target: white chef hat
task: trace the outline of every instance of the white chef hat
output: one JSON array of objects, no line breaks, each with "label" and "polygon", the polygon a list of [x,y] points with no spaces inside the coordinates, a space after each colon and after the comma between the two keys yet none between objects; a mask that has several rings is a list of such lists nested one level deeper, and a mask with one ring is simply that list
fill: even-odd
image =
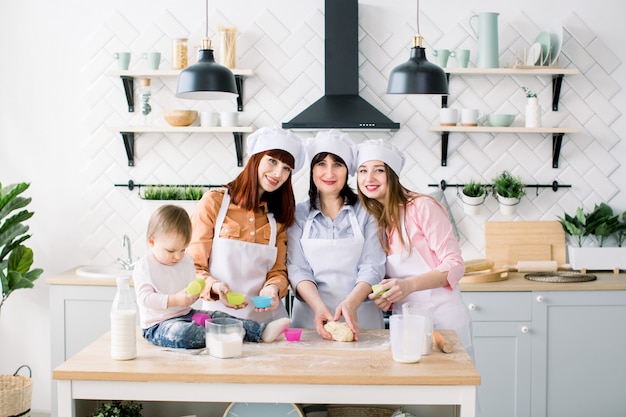
[{"label": "white chef hat", "polygon": [[307,139],[305,146],[308,160],[312,160],[317,154],[324,152],[331,153],[340,157],[346,164],[349,175],[354,175],[356,168],[355,164],[356,160],[356,145],[347,133],[342,132],[339,130],[331,129],[333,130],[319,132],[315,137]]},{"label": "white chef hat", "polygon": [[389,142],[382,139],[374,139],[360,143],[357,147],[357,162],[356,166],[358,167],[365,162],[371,160],[380,160],[385,163],[399,176],[405,162],[405,156],[399,149]]},{"label": "white chef hat", "polygon": [[275,127],[264,127],[257,130],[247,138],[247,152],[249,156],[265,151],[275,149],[281,149],[291,154],[295,160],[293,169],[294,173],[303,167],[305,156],[304,147],[300,138],[290,131]]}]

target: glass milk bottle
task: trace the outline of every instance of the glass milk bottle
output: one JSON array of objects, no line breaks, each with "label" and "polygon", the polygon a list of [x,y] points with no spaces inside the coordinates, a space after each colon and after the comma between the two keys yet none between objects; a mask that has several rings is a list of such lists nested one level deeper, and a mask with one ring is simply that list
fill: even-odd
[{"label": "glass milk bottle", "polygon": [[134,296],[130,288],[130,277],[117,277],[117,291],[112,305],[111,314],[111,358],[118,360],[129,360],[136,358],[136,326],[137,308]]}]

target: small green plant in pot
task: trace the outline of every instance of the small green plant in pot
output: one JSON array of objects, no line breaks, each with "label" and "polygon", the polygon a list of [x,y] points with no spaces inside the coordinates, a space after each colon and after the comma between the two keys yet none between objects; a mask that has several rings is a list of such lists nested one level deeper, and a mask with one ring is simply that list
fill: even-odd
[{"label": "small green plant in pot", "polygon": [[0,182],[0,278],[2,297],[0,301],[0,309],[12,292],[18,289],[32,288],[36,279],[42,274],[43,270],[38,268],[31,269],[33,262],[33,253],[32,249],[22,244],[32,236],[28,234],[29,226],[23,223],[35,214],[25,209],[21,210],[31,202],[31,198],[19,196],[29,188],[30,184],[24,182],[3,187]]},{"label": "small green plant in pot", "polygon": [[480,209],[480,206],[484,203],[486,195],[486,186],[477,181],[472,179],[467,183],[465,183],[461,191],[461,199],[464,204],[464,210],[466,214],[474,215],[479,213]]},{"label": "small green plant in pot", "polygon": [[501,213],[505,215],[511,215],[515,213],[515,207],[520,201],[525,194],[525,185],[520,176],[514,176],[507,171],[503,171],[493,179],[494,197],[498,200]]}]

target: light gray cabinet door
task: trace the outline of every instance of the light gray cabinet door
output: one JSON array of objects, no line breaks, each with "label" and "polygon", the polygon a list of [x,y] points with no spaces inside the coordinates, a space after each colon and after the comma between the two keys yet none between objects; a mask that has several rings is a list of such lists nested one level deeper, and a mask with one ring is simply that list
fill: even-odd
[{"label": "light gray cabinet door", "polygon": [[530,417],[531,345],[532,330],[531,325],[531,292],[465,292],[462,296],[472,315],[472,325],[475,363],[481,377],[481,384],[478,389],[478,416],[483,417],[498,417],[502,416],[523,417]]},{"label": "light gray cabinet door", "polygon": [[533,324],[532,351],[533,370],[532,381],[532,417],[622,416],[626,414],[626,302],[626,291],[559,291],[553,292],[533,293]]}]

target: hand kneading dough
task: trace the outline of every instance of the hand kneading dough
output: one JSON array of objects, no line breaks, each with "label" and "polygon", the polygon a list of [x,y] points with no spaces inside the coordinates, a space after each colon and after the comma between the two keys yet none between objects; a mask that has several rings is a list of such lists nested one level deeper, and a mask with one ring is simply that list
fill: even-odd
[{"label": "hand kneading dough", "polygon": [[335,341],[344,342],[349,342],[353,341],[353,334],[346,322],[327,322],[324,327],[332,336]]}]

